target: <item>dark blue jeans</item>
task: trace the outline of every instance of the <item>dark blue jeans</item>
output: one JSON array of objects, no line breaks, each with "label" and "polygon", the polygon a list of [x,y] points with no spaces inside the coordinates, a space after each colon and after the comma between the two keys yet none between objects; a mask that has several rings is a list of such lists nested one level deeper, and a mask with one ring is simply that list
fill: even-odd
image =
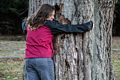
[{"label": "dark blue jeans", "polygon": [[35,58],[31,59],[25,59],[25,70],[24,73],[25,71],[24,77],[25,75],[24,80],[55,80],[54,77],[54,67],[53,60],[50,58]]}]

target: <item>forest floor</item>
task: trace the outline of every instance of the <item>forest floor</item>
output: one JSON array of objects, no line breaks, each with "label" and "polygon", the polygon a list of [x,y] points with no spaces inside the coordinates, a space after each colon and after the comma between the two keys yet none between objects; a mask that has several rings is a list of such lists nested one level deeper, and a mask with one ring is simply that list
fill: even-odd
[{"label": "forest floor", "polygon": [[[24,59],[23,61],[24,56],[25,44],[25,38],[22,36],[1,36],[0,39],[0,80],[23,80],[23,67]],[[120,37],[113,37],[112,44],[112,61],[115,74],[116,78],[115,80],[120,80]]]}]

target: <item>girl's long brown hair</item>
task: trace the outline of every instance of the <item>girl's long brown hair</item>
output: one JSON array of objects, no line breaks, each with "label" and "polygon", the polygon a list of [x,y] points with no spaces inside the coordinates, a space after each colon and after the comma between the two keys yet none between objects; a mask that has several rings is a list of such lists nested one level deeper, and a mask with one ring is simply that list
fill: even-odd
[{"label": "girl's long brown hair", "polygon": [[51,14],[55,9],[54,6],[52,6],[48,4],[43,4],[37,11],[36,13],[35,13],[29,18],[28,23],[31,27],[32,28],[38,28],[40,24],[41,27],[44,23],[44,22]]}]

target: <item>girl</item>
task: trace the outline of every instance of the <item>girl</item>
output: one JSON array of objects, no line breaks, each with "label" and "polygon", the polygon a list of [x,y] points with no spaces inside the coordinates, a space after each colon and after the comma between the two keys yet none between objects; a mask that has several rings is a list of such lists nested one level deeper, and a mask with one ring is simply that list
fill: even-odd
[{"label": "girl", "polygon": [[59,34],[64,32],[67,33],[73,32],[71,33],[77,32],[82,33],[88,31],[92,29],[92,21],[82,24],[77,25],[73,25],[69,24],[63,25],[54,20],[55,11],[54,7],[48,4],[43,4],[41,7],[34,16],[31,17],[28,22],[27,33],[26,44],[25,61],[25,80],[55,80],[54,77],[54,66],[52,58],[54,54],[53,51],[53,45],[52,41],[53,39],[53,35]]}]

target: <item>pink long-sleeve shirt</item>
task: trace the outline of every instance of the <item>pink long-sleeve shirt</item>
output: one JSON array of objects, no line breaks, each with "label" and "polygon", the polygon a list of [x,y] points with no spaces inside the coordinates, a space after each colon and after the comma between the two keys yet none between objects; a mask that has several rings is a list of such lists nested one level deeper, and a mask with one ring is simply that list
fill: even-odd
[{"label": "pink long-sleeve shirt", "polygon": [[53,55],[53,42],[52,44],[53,36],[51,30],[46,26],[41,26],[37,29],[33,30],[29,27],[27,28],[27,32],[26,45],[25,58],[51,58]]}]

